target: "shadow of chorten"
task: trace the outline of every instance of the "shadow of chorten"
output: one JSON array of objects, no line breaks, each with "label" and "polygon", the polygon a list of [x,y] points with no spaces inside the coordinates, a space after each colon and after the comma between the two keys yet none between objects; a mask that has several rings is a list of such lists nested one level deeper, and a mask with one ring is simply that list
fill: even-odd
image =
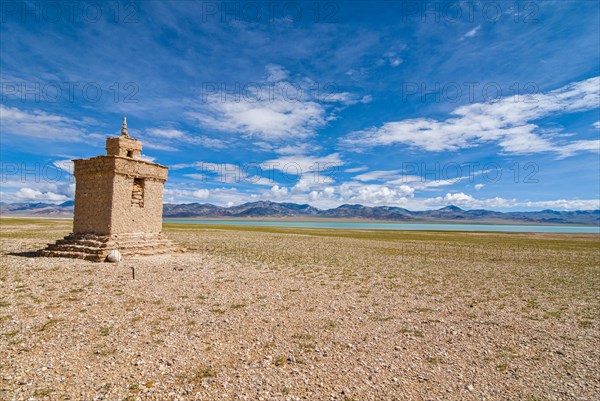
[{"label": "shadow of chorten", "polygon": [[40,257],[39,252],[41,251],[26,251],[22,252],[9,252],[4,255],[23,257],[30,258],[33,258]]}]

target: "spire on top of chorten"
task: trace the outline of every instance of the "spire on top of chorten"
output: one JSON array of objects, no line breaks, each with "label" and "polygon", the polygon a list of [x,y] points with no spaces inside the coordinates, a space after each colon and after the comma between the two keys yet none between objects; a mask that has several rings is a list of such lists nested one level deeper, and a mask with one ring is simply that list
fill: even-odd
[{"label": "spire on top of chorten", "polygon": [[124,117],[121,129],[121,135],[127,137],[128,137],[128,133],[126,117]]}]

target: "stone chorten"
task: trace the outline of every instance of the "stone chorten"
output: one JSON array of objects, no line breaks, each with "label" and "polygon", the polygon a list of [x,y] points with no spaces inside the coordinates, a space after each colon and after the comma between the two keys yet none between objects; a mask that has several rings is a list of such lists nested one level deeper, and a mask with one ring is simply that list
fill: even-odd
[{"label": "stone chorten", "polygon": [[142,143],[128,135],[126,118],[124,118],[120,136],[107,138],[106,145],[107,155],[84,159],[74,160],[74,174],[76,181],[73,233],[40,251],[40,255],[45,256],[79,258],[95,261],[104,261],[111,250],[119,250],[124,257],[138,255],[149,255],[183,251],[167,239],[162,230],[163,187],[168,175],[168,168],[159,164],[141,160]]}]

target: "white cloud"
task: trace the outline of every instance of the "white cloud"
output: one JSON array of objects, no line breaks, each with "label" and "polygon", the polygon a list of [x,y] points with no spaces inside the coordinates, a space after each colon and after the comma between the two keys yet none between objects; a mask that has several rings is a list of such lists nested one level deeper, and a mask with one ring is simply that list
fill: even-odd
[{"label": "white cloud", "polygon": [[305,174],[297,180],[295,185],[292,188],[292,193],[302,193],[307,192],[314,189],[320,189],[327,185],[333,184],[335,182],[332,178],[325,175],[315,175]]},{"label": "white cloud", "polygon": [[271,187],[277,184],[275,181],[267,177],[262,176],[258,175],[254,175],[256,176],[251,176],[247,177],[247,181],[252,184],[256,185],[269,186]]},{"label": "white cloud", "polygon": [[40,110],[27,111],[23,111],[15,107],[7,107],[0,104],[0,111],[1,131],[3,135],[10,134],[54,141],[81,141],[85,133],[81,127],[81,122],[67,117],[50,114]]},{"label": "white cloud", "polygon": [[354,173],[363,171],[368,170],[368,167],[366,166],[359,166],[361,167],[349,168],[344,170],[344,172],[350,173]]},{"label": "white cloud", "polygon": [[600,199],[594,200],[567,200],[564,199],[560,200],[549,200],[545,201],[525,202],[521,202],[519,205],[536,208],[564,209],[577,210],[596,210],[600,209]]},{"label": "white cloud", "polygon": [[477,184],[474,186],[477,191],[478,191],[486,185],[484,184],[478,183],[480,184]]},{"label": "white cloud", "polygon": [[203,202],[212,203],[218,205],[232,205],[259,200],[260,196],[259,194],[249,193],[241,193],[235,188],[216,188],[208,190],[209,189],[181,189],[165,188],[164,193],[164,203],[176,203],[195,202],[201,199]]},{"label": "white cloud", "polygon": [[[384,56],[386,59],[388,64],[392,67],[396,67],[402,64],[403,60],[401,57],[397,56],[396,52],[389,51],[391,52],[385,52]],[[381,65],[385,63],[385,60],[379,60],[380,61],[376,65]]]},{"label": "white cloud", "polygon": [[156,159],[155,157],[149,156],[145,154],[141,154],[139,159],[150,162],[154,162]]},{"label": "white cloud", "polygon": [[227,142],[223,140],[200,135],[201,136],[195,135],[191,135],[191,134],[183,139],[183,142],[198,145],[204,148],[215,149],[223,149],[229,146]]},{"label": "white cloud", "polygon": [[375,181],[386,181],[397,178],[398,174],[400,174],[402,170],[380,170],[378,171],[372,171],[355,176],[354,179],[364,182]]},{"label": "white cloud", "polygon": [[270,190],[271,195],[276,199],[279,199],[286,196],[288,193],[288,189],[285,187],[279,187],[279,185],[274,185]]},{"label": "white cloud", "polygon": [[186,133],[180,130],[174,129],[166,129],[150,128],[152,129],[147,129],[146,132],[150,135],[156,137],[172,139],[177,138],[182,138],[186,137]]},{"label": "white cloud", "polygon": [[277,82],[282,81],[288,79],[289,75],[288,71],[287,71],[282,67],[278,65],[270,64],[265,67],[267,68],[266,69],[268,74],[267,79],[267,81],[272,82]]},{"label": "white cloud", "polygon": [[478,26],[472,29],[465,34],[461,39],[462,40],[476,36],[481,27],[481,25],[478,25]]},{"label": "white cloud", "polygon": [[[226,142],[220,139],[207,137],[202,135],[193,135],[181,130],[170,128],[150,128],[144,132],[151,137],[143,143],[147,148],[166,151],[177,151],[180,149],[171,145],[192,144],[199,145],[205,148],[214,149],[222,149],[227,147]],[[159,142],[156,141],[158,137]]]},{"label": "white cloud", "polygon": [[274,174],[272,170],[282,171],[287,181],[294,181],[301,176],[293,190],[296,190],[309,182],[311,186],[332,182],[334,181],[325,174],[330,173],[330,168],[340,161],[334,157],[312,158],[305,156],[295,157],[287,156],[281,158],[259,163],[243,163],[237,164],[225,163],[198,162],[187,164],[182,164],[171,166],[172,169],[193,168],[199,171],[199,173],[188,173],[183,176],[204,182],[208,181],[232,184],[248,184],[273,187],[279,183],[273,180]]},{"label": "white cloud", "polygon": [[600,76],[583,81],[574,83],[548,93],[523,96],[518,102],[511,96],[492,103],[480,103],[458,107],[451,113],[455,116],[444,120],[417,118],[385,123],[381,126],[351,133],[343,142],[350,149],[398,144],[403,144],[433,152],[451,151],[478,146],[484,143],[495,142],[507,153],[523,154],[541,152],[555,152],[559,157],[568,157],[580,151],[598,151],[600,144],[598,140],[582,140],[569,143],[556,141],[542,129],[531,122],[544,117],[597,108],[600,97]]},{"label": "white cloud", "polygon": [[281,171],[286,174],[293,175],[302,175],[311,173],[327,175],[326,172],[330,176],[336,171],[338,167],[344,164],[338,153],[334,153],[322,157],[298,155],[289,155],[266,161],[261,163],[261,167],[266,170],[272,169]]},{"label": "white cloud", "polygon": [[63,202],[69,200],[67,196],[59,194],[52,192],[43,192],[27,187],[23,187],[17,191],[14,195],[15,198],[20,201],[25,201],[29,202],[33,201],[38,202],[50,202],[54,203],[59,202]]},{"label": "white cloud", "polygon": [[319,146],[312,145],[308,143],[299,143],[292,145],[287,145],[273,149],[277,154],[284,155],[301,155],[320,150]]},{"label": "white cloud", "polygon": [[367,185],[355,182],[347,182],[340,185],[337,190],[339,193],[339,202],[346,203],[359,203],[367,205],[405,205],[408,199],[414,195],[414,188],[407,185],[401,185],[393,187],[384,185]]},{"label": "white cloud", "polygon": [[518,202],[514,199],[506,199],[497,197],[495,198],[481,200],[461,192],[459,193],[448,193],[443,197],[428,198],[424,203],[430,206],[449,205],[453,205],[468,209],[479,208],[506,208],[516,206]]},{"label": "white cloud", "polygon": [[390,59],[390,64],[392,67],[396,67],[400,65],[403,61],[401,58],[395,58],[391,60]]},{"label": "white cloud", "polygon": [[598,122],[593,123],[593,126],[598,129],[600,129],[600,121],[596,121]]},{"label": "white cloud", "polygon": [[226,163],[199,162],[187,164],[180,164],[171,166],[172,169],[193,168],[199,171],[199,173],[183,174],[186,176],[197,180],[206,181],[212,180],[217,182],[235,184],[233,183],[248,182],[253,182],[249,175],[253,175],[258,169],[258,165],[250,165]]},{"label": "white cloud", "polygon": [[67,173],[71,175],[73,174],[74,168],[74,164],[72,160],[68,159],[63,159],[65,160],[57,160],[52,163],[54,166]]},{"label": "white cloud", "polygon": [[354,177],[355,180],[363,182],[381,182],[385,185],[392,186],[407,185],[414,189],[425,190],[431,189],[443,186],[449,186],[468,179],[472,179],[474,175],[478,175],[482,172],[475,172],[471,174],[467,174],[434,179],[430,180],[417,175],[407,174],[402,170],[377,170],[360,174]]},{"label": "white cloud", "polygon": [[280,98],[272,101],[265,100],[256,102],[214,101],[206,104],[203,111],[188,114],[204,126],[215,130],[255,136],[269,140],[277,140],[293,138],[302,139],[312,136],[315,130],[325,125],[326,121],[325,108],[314,101],[295,102]]},{"label": "white cloud", "polygon": [[191,192],[192,197],[199,199],[205,199],[209,198],[210,194],[210,191],[206,189],[202,189]]},{"label": "white cloud", "polygon": [[[178,164],[170,166],[173,171],[186,168],[193,168],[199,172],[184,174],[184,176],[205,182],[209,181],[232,184],[249,184],[272,187],[279,184],[274,180],[274,171],[280,171],[285,181],[296,183],[291,192],[296,193],[306,191],[334,183],[334,178],[337,172],[337,168],[344,164],[338,153],[334,153],[323,157],[299,155],[287,155],[260,163],[245,163],[241,164],[200,162]],[[283,189],[288,190],[285,186],[274,192],[280,194]]]},{"label": "white cloud", "polygon": [[319,84],[307,79],[301,79],[297,83],[288,81],[289,73],[280,66],[268,65],[266,81],[251,83],[244,88],[232,89],[240,93],[213,93],[204,95],[195,110],[187,113],[189,117],[198,122],[201,126],[222,132],[240,134],[244,136],[250,136],[267,141],[302,140],[313,136],[317,130],[325,126],[334,116],[331,107],[335,104],[345,106],[359,102],[369,101],[369,98],[361,98],[346,92],[331,91],[320,87],[316,95],[314,87]]},{"label": "white cloud", "polygon": [[159,144],[155,142],[149,141],[144,141],[143,144],[144,148],[148,149],[166,151],[179,151],[179,149],[175,147],[168,145],[163,144]]},{"label": "white cloud", "polygon": [[461,192],[457,193],[448,193],[443,197],[439,197],[426,199],[424,203],[429,206],[448,205],[454,205],[469,209],[478,208],[491,208],[495,209],[502,208],[506,208],[523,207],[535,209],[544,208],[566,210],[595,210],[600,209],[600,200],[566,200],[528,201],[530,202],[518,201],[515,199],[507,199],[498,197],[486,199],[478,199],[464,193]]},{"label": "white cloud", "polygon": [[289,190],[287,187],[276,184],[267,189],[257,192],[240,192],[236,188],[194,189],[183,190],[169,188],[165,189],[165,202],[176,203],[195,201],[200,199],[206,202],[224,206],[233,205],[260,200],[272,200],[280,202],[309,203],[315,207],[324,208],[336,207],[345,203],[356,203],[368,206],[398,206],[413,210],[434,209],[449,205],[454,205],[467,209],[477,209],[482,208],[491,210],[518,208],[522,210],[536,210],[548,208],[558,210],[591,210],[600,209],[600,200],[567,200],[523,201],[498,197],[485,199],[479,199],[463,192],[453,193],[448,193],[444,196],[425,198],[418,198],[414,196],[414,188],[407,185],[394,186],[374,184],[368,185],[358,182],[347,182],[336,186],[328,185],[322,186],[318,189],[313,189],[309,186],[300,191]]},{"label": "white cloud", "polygon": [[322,189],[324,190],[318,191],[311,191],[308,195],[308,200],[312,202],[314,202],[320,200],[330,200],[335,199],[336,193],[336,189],[333,187],[326,187]]}]

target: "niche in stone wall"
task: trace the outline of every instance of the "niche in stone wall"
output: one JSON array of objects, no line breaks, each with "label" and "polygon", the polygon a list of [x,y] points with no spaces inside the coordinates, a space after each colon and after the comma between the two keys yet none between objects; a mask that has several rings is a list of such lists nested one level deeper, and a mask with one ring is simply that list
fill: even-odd
[{"label": "niche in stone wall", "polygon": [[144,179],[138,178],[133,179],[133,186],[131,204],[132,207],[136,207],[143,208],[144,206]]}]

